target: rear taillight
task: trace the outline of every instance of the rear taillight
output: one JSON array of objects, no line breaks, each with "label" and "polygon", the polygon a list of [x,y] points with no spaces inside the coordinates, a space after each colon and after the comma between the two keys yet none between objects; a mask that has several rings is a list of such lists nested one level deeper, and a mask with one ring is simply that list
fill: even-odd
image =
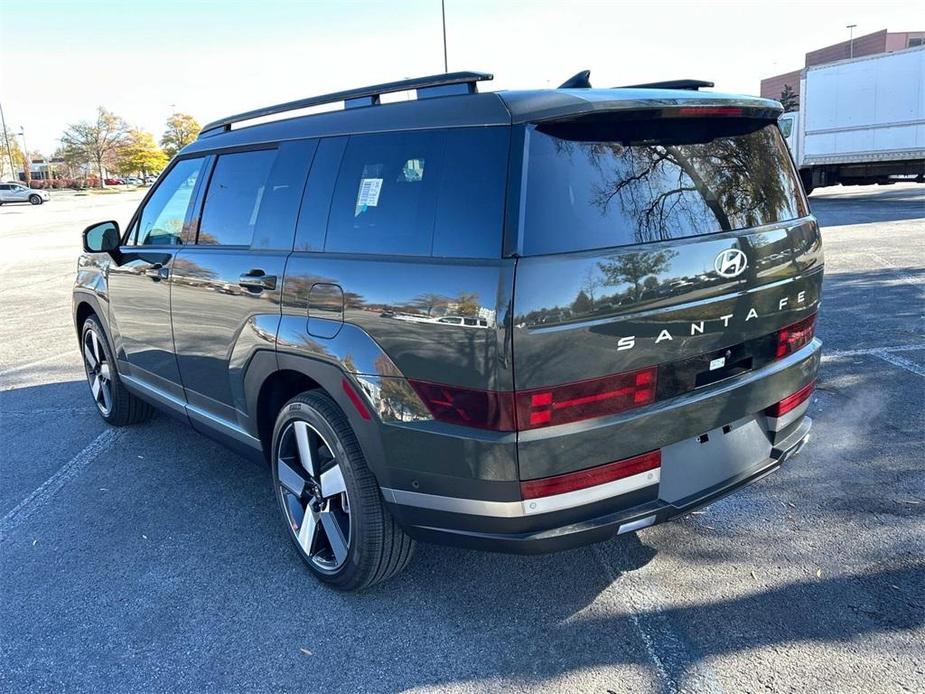
[{"label": "rear taillight", "polygon": [[534,499],[579,490],[632,476],[661,467],[661,450],[656,450],[630,458],[575,472],[551,477],[521,482],[521,492],[524,499]]},{"label": "rear taillight", "polygon": [[769,407],[765,411],[766,415],[777,418],[795,409],[809,398],[813,392],[816,384],[815,379],[804,387],[775,404]]},{"label": "rear taillight", "polygon": [[409,379],[410,384],[436,420],[467,426],[500,431],[514,431],[514,423],[512,393],[480,390],[462,388],[424,381]]},{"label": "rear taillight", "polygon": [[614,414],[654,402],[657,368],[651,368],[542,389],[519,391],[515,394],[516,417],[518,429],[525,430],[561,424]]},{"label": "rear taillight", "polygon": [[777,340],[776,357],[779,358],[786,356],[798,350],[813,340],[816,317],[815,313],[798,322],[780,329],[777,334]]}]

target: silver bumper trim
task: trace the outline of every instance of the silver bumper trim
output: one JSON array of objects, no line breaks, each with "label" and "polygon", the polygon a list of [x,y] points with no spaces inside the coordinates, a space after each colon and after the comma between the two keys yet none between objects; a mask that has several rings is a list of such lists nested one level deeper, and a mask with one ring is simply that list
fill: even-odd
[{"label": "silver bumper trim", "polygon": [[386,501],[397,504],[434,510],[473,515],[506,518],[516,518],[553,512],[581,506],[625,494],[649,486],[658,484],[661,470],[655,469],[610,482],[583,489],[545,497],[520,501],[490,501],[438,495],[388,488],[381,488]]}]

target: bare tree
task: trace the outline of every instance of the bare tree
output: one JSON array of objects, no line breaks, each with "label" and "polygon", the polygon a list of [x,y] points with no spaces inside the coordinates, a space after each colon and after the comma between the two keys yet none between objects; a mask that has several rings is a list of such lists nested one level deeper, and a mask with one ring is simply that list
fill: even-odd
[{"label": "bare tree", "polygon": [[129,140],[129,128],[122,119],[103,107],[98,107],[96,121],[83,121],[69,126],[61,138],[61,143],[64,149],[83,158],[85,162],[94,164],[98,173],[100,187],[105,187],[105,167],[114,161],[121,147]]}]

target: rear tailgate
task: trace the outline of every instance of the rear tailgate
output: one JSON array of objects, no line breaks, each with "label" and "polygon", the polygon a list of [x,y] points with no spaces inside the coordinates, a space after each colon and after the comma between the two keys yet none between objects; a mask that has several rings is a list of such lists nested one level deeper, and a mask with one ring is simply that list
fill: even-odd
[{"label": "rear tailgate", "polygon": [[779,329],[811,319],[819,303],[823,260],[819,230],[808,210],[786,148],[774,121],[730,112],[728,117],[693,113],[685,116],[582,120],[526,127],[519,249],[514,295],[513,346],[521,480],[529,480],[563,474],[635,456],[738,422],[801,388],[819,359],[799,368],[783,368],[789,355],[778,351]]}]

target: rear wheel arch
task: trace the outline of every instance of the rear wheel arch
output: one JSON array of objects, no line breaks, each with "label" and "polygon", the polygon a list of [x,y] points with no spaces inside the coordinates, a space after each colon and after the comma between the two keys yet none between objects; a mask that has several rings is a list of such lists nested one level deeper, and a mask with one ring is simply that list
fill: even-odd
[{"label": "rear wheel arch", "polygon": [[271,457],[270,452],[274,426],[278,415],[282,408],[289,400],[303,392],[314,390],[320,390],[324,392],[318,382],[302,372],[290,369],[281,369],[271,373],[262,383],[256,401],[257,424],[258,436],[262,445],[265,457],[269,461]]},{"label": "rear wheel arch", "polygon": [[314,359],[290,354],[278,353],[278,368],[267,375],[256,390],[258,395],[250,402],[249,411],[254,412],[257,426],[257,434],[261,442],[265,459],[270,462],[273,431],[279,413],[287,402],[301,393],[313,390],[323,393],[333,400],[346,417],[357,439],[370,470],[379,482],[388,486],[384,468],[384,455],[379,420],[374,415],[369,419],[362,418],[344,390],[343,381],[355,390],[350,378],[339,366]]}]

